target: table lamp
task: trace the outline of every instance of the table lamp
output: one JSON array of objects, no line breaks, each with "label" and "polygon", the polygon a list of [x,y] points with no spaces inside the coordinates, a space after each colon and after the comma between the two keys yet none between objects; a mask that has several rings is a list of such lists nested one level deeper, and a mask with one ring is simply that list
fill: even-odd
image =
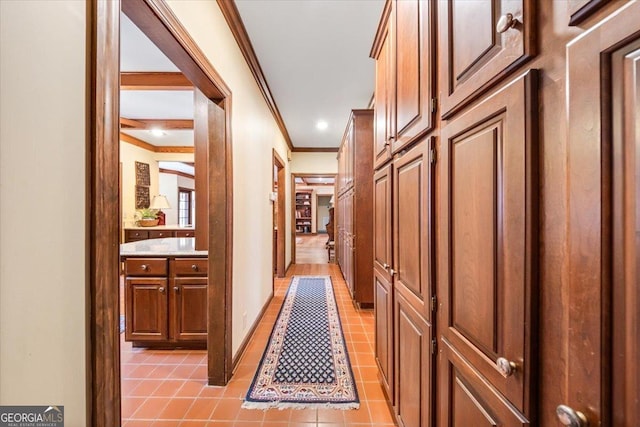
[{"label": "table lamp", "polygon": [[158,225],[165,225],[165,213],[162,212],[162,209],[169,209],[171,208],[166,196],[162,195],[158,195],[153,198],[152,202],[149,207],[151,209],[158,209],[157,216],[158,220]]}]

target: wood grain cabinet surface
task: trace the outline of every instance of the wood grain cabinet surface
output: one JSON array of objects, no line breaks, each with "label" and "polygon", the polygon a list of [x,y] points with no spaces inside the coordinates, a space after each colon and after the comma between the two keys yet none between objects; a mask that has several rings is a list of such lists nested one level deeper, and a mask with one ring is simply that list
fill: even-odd
[{"label": "wood grain cabinet surface", "polygon": [[355,303],[361,307],[372,307],[374,300],[374,293],[372,261],[373,257],[373,219],[371,213],[373,209],[373,110],[352,110],[338,156],[339,172],[338,181],[343,183],[343,187],[338,190],[336,221],[338,232],[336,247],[338,252],[337,260]]},{"label": "wood grain cabinet surface", "polygon": [[159,347],[166,348],[187,347],[202,348],[206,347],[207,333],[207,292],[208,282],[207,273],[208,263],[207,258],[199,257],[190,258],[176,257],[148,258],[129,257],[124,259],[125,269],[125,340],[133,342],[134,347]]}]

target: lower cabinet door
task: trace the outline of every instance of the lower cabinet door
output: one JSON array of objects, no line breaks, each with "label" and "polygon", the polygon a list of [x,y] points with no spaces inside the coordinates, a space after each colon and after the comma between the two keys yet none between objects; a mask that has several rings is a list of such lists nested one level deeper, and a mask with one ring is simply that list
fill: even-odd
[{"label": "lower cabinet door", "polygon": [[439,384],[447,384],[448,398],[442,400],[446,406],[442,420],[443,425],[455,427],[489,427],[493,426],[512,427],[522,427],[531,425],[527,418],[518,411],[496,388],[488,384],[479,371],[462,356],[447,340],[442,339],[442,352],[445,357],[440,359],[446,366],[439,370]]},{"label": "lower cabinet door", "polygon": [[382,382],[390,402],[394,404],[393,385],[393,291],[391,283],[386,279],[386,274],[381,274],[376,267],[374,270],[374,284],[375,288],[374,292],[375,330],[375,353],[377,362],[382,378]]},{"label": "lower cabinet door", "polygon": [[173,279],[173,286],[171,291],[172,301],[172,332],[173,338],[177,341],[201,341],[206,342],[207,338],[207,287],[208,279],[205,277],[182,277]]},{"label": "lower cabinet door", "polygon": [[126,341],[163,341],[168,339],[168,319],[167,278],[127,278],[125,284],[126,299],[125,310],[126,331],[125,335]]},{"label": "lower cabinet door", "polygon": [[407,300],[397,290],[394,294],[395,302],[395,327],[394,331],[395,349],[395,407],[398,421],[402,427],[428,427],[432,425],[432,394],[433,386],[432,371],[433,359],[431,347],[432,337],[432,327]]}]

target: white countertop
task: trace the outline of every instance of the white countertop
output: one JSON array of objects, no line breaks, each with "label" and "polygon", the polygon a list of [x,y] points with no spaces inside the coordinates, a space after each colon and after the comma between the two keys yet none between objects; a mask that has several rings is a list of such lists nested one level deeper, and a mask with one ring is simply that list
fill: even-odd
[{"label": "white countertop", "polygon": [[209,251],[195,250],[195,238],[172,238],[150,239],[121,244],[120,247],[120,256],[126,257],[127,256],[207,256]]},{"label": "white countertop", "polygon": [[180,226],[176,224],[172,225],[161,225],[149,227],[137,226],[128,226],[124,227],[125,229],[142,230],[192,230],[196,229],[192,226]]}]

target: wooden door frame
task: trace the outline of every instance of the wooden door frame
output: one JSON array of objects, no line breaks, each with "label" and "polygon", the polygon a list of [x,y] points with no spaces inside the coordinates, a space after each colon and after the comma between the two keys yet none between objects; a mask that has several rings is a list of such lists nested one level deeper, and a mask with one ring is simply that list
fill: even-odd
[{"label": "wooden door frame", "polygon": [[[336,194],[337,178],[337,173],[295,173],[291,172],[291,216],[292,220],[291,229],[291,252],[292,256],[291,260],[291,264],[296,264],[296,238],[295,215],[295,203],[296,183],[295,181],[296,177],[310,178],[333,177],[334,179],[334,200],[337,200]],[[334,211],[334,217],[335,215],[335,209]]]},{"label": "wooden door frame", "polygon": [[89,181],[87,187],[88,308],[88,336],[87,361],[90,366],[87,375],[87,425],[111,427],[121,425],[119,303],[119,217],[119,93],[120,72],[119,67],[120,7],[206,97],[224,109],[224,135],[209,134],[215,138],[209,143],[208,164],[209,180],[225,181],[225,185],[208,187],[209,231],[203,236],[208,242],[209,253],[215,253],[216,257],[209,257],[209,276],[223,277],[222,286],[208,286],[208,348],[218,350],[208,352],[208,384],[224,385],[231,376],[232,358],[231,350],[232,226],[231,91],[163,0],[92,0],[87,3],[87,41],[88,45],[87,78],[87,156]]},{"label": "wooden door frame", "polygon": [[286,242],[286,233],[285,229],[286,225],[286,178],[285,163],[275,149],[273,149],[273,165],[277,170],[278,187],[276,200],[278,216],[277,217],[277,226],[278,230],[276,242],[276,254],[273,255],[276,257],[276,276],[280,278],[285,277],[286,271],[285,264]]}]

